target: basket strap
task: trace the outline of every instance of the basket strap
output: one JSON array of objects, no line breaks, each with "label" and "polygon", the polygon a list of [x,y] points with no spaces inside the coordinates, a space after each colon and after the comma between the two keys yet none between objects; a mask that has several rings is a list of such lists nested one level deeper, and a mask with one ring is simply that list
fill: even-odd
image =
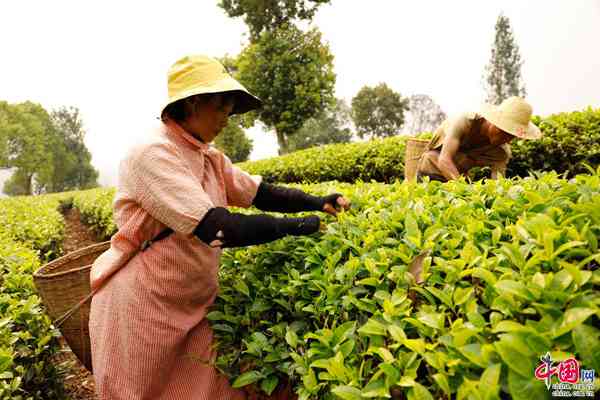
[{"label": "basket strap", "polygon": [[99,288],[97,288],[93,290],[85,297],[74,306],[54,321],[54,325],[58,328],[67,320],[84,304],[93,297],[93,295],[97,292]]},{"label": "basket strap", "polygon": [[[53,324],[58,328],[67,320],[88,301],[97,293],[102,286],[99,286],[91,291],[91,292],[71,308],[66,312],[55,320]],[[167,237],[174,232],[172,229],[168,228],[159,233],[159,234],[152,239],[144,241],[138,250],[138,251],[144,251],[154,243]]]},{"label": "basket strap", "polygon": [[166,228],[166,229],[160,232],[157,236],[150,240],[147,240],[143,242],[140,248],[141,251],[144,251],[154,243],[165,238],[175,231],[170,228]]}]

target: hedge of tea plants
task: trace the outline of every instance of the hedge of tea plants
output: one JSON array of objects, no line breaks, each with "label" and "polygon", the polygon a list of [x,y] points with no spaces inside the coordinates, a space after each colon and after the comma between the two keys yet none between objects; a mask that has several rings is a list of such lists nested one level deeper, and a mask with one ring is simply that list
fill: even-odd
[{"label": "hedge of tea plants", "polygon": [[[353,182],[358,180],[388,182],[404,177],[405,137],[398,136],[387,139],[358,143],[328,145],[299,151],[280,157],[237,164],[243,169],[253,174],[262,175],[265,180],[271,182],[292,183],[297,182],[314,183],[335,180],[345,182]],[[589,108],[583,111],[556,114],[545,118],[537,117],[532,119],[545,135],[541,140],[533,141],[516,140],[511,144],[513,155],[507,171],[508,177],[519,176],[524,177],[529,175],[530,171],[555,171],[560,173],[567,172],[569,176],[587,172],[586,163],[594,168],[600,164],[600,109]],[[423,134],[423,138],[428,138],[430,134]]]},{"label": "hedge of tea plants", "polygon": [[512,176],[525,176],[530,170],[541,171],[555,170],[561,173],[568,172],[570,176],[587,172],[586,163],[594,168],[600,164],[600,109],[588,109],[581,111],[557,114],[546,118],[534,117],[533,122],[540,127],[545,136],[541,140],[533,141],[514,141],[511,145],[513,152],[513,157],[510,163],[508,173]]},{"label": "hedge of tea plants", "polygon": [[374,180],[384,182],[390,181],[404,175],[404,158],[406,137],[402,136],[391,137],[391,138],[374,140],[366,142],[327,145],[294,152],[280,157],[236,164],[242,169],[252,174],[261,175],[265,181],[285,183],[300,182],[321,182],[334,180],[343,182],[366,181]]},{"label": "hedge of tea plants", "polygon": [[90,227],[101,237],[107,239],[116,232],[116,225],[113,218],[113,213],[112,204],[115,193],[115,188],[97,188],[74,193],[73,198],[73,206],[79,210],[82,221]]},{"label": "hedge of tea plants", "polygon": [[556,361],[575,355],[585,368],[600,371],[600,254],[598,244],[600,233],[600,170],[565,181],[553,172],[532,178],[470,184],[463,182],[416,184],[328,184],[304,187],[311,192],[340,191],[353,201],[353,208],[335,220],[329,217],[326,231],[306,238],[288,238],[266,245],[226,251],[222,258],[220,295],[209,316],[218,341],[216,365],[230,377],[235,387],[251,385],[270,393],[283,380],[291,381],[301,399],[338,399],[353,400],[375,398],[439,399],[542,399],[550,397],[545,385],[533,377],[540,356],[549,351]]},{"label": "hedge of tea plants", "polygon": [[63,218],[58,211],[60,196],[22,197],[0,200],[0,399],[63,399],[64,395],[59,372],[51,362],[51,358],[59,349],[58,332],[52,328],[50,319],[45,313],[33,283],[33,273],[44,263],[60,254],[64,227]]},{"label": "hedge of tea plants", "polygon": [[[353,208],[335,220],[328,216],[326,230],[310,237],[284,239],[267,245],[225,251],[222,259],[220,296],[209,317],[216,336],[219,356],[215,363],[238,388],[249,384],[269,393],[283,380],[291,382],[301,399],[434,398],[548,398],[546,387],[532,377],[539,356],[549,350],[556,361],[574,353],[585,368],[600,370],[599,290],[600,170],[567,180],[553,173],[522,179],[491,181],[468,184],[464,182],[408,184],[358,183],[332,183],[302,186],[311,193],[342,192],[353,201]],[[48,357],[56,350],[56,331],[51,330],[32,285],[31,274],[45,258],[31,243],[59,242],[58,198],[47,203],[48,218],[40,218],[48,235],[32,234],[37,239],[20,241],[26,228],[18,224],[0,235],[1,287],[0,310],[0,398],[59,398],[61,389]],[[112,188],[72,193],[69,197],[91,224],[109,234],[115,232],[112,217]],[[42,215],[38,204],[31,202],[33,210],[16,217],[26,221],[26,215]],[[14,203],[0,202],[0,216],[9,212]]]}]

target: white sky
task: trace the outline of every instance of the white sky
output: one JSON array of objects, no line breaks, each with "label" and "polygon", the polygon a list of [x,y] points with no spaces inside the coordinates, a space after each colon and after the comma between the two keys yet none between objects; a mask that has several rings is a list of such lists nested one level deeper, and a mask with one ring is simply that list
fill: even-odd
[{"label": "white sky", "polygon": [[[100,171],[100,184],[115,185],[118,163],[128,148],[148,134],[166,96],[166,70],[175,60],[187,53],[204,53],[214,56],[237,55],[247,41],[246,28],[242,19],[229,19],[213,0],[128,1],[0,0],[0,100],[15,102],[29,100],[40,103],[49,110],[63,105],[79,107],[87,130],[86,143],[93,156],[92,162]],[[495,22],[500,11],[509,17],[525,64],[522,71],[534,113],[542,115],[600,105],[600,0],[451,0],[402,1],[398,0],[332,0],[332,4],[321,7],[313,23],[321,30],[335,57],[336,95],[350,101],[362,86],[385,82],[404,96],[419,93],[429,94],[448,113],[477,108],[484,98],[480,77],[489,58]],[[253,160],[276,155],[276,138],[257,127],[248,132],[254,140]]]}]

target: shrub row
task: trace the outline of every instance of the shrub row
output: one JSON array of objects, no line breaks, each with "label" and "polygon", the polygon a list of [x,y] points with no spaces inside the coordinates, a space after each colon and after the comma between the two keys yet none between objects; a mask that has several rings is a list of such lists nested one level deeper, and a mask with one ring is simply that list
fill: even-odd
[{"label": "shrub row", "polygon": [[27,197],[11,197],[0,201],[0,231],[15,241],[23,243],[32,248],[39,251],[42,260],[47,260],[60,255],[62,251],[61,246],[64,228],[64,223],[62,215],[58,210],[59,201],[65,195],[51,195],[47,196]]},{"label": "shrub row", "polygon": [[409,399],[482,398],[546,399],[551,396],[543,383],[535,379],[533,373],[542,355],[549,351],[555,361],[575,355],[585,369],[600,370],[600,254],[597,242],[600,235],[600,169],[592,176],[581,175],[569,181],[550,173],[533,178],[466,183],[460,181],[443,184],[327,184],[303,187],[309,192],[342,192],[353,201],[353,208],[336,219],[329,218],[326,231],[306,238],[288,238],[266,245],[225,251],[220,272],[220,293],[214,308],[208,316],[216,335],[218,359],[215,364],[231,378],[235,387],[252,384],[269,393],[283,380],[291,380],[301,399],[328,399],[405,398]]},{"label": "shrub row", "polygon": [[97,188],[84,191],[75,192],[73,196],[73,205],[80,211],[82,221],[94,229],[99,236],[106,239],[116,232],[117,228],[113,218],[113,213],[112,204],[115,192],[114,188]]},{"label": "shrub row", "polygon": [[[262,175],[265,181],[286,183],[299,182],[311,183],[335,180],[343,182],[372,181],[388,182],[404,177],[405,137],[393,137],[388,139],[359,143],[339,144],[317,147],[299,151],[280,157],[237,164],[243,169],[253,174]],[[571,176],[584,172],[586,163],[595,168],[600,162],[600,109],[594,110],[589,108],[585,111],[556,114],[545,118],[535,117],[534,121],[544,133],[544,137],[537,141],[515,140],[512,145],[513,156],[507,172],[508,176],[527,176],[530,171],[556,171],[560,173],[567,172]]]},{"label": "shrub row", "polygon": [[42,308],[41,300],[37,294],[33,282],[33,272],[39,268],[41,264],[59,255],[64,229],[63,220],[58,210],[60,196],[41,196],[13,198],[0,201],[0,384],[0,399],[63,399],[64,395],[60,373],[51,361],[54,354],[59,350],[58,331],[52,328],[50,320]]},{"label": "shrub row", "polygon": [[544,136],[541,140],[533,141],[516,141],[512,145],[513,157],[509,165],[508,173],[512,176],[524,176],[530,171],[544,171],[553,170],[561,173],[566,172],[571,176],[588,171],[584,165],[588,164],[594,168],[600,164],[600,109],[594,110],[589,108],[583,111],[556,114],[546,118],[534,117],[533,121],[543,132]]},{"label": "shrub row", "polygon": [[252,174],[261,175],[265,181],[286,183],[299,182],[321,182],[334,180],[343,182],[366,181],[374,180],[384,182],[390,181],[404,175],[404,157],[406,137],[397,136],[391,138],[374,140],[367,142],[327,145],[294,152],[280,157],[236,164],[242,169]]},{"label": "shrub row", "polygon": [[[412,399],[453,398],[550,398],[547,388],[532,376],[539,357],[548,350],[556,361],[575,354],[584,368],[600,370],[599,290],[600,278],[598,240],[600,233],[600,170],[591,175],[580,175],[568,181],[551,172],[534,178],[480,182],[470,185],[460,181],[442,184],[331,183],[302,187],[312,193],[342,192],[353,201],[353,209],[335,220],[328,217],[326,231],[309,237],[288,238],[266,245],[225,251],[222,260],[219,298],[209,316],[217,341],[217,366],[239,387],[251,384],[269,393],[283,380],[291,381],[302,399],[352,399],[396,397]],[[109,232],[114,227],[111,214],[114,189],[98,189],[84,193],[88,204],[96,204],[93,223]]]}]

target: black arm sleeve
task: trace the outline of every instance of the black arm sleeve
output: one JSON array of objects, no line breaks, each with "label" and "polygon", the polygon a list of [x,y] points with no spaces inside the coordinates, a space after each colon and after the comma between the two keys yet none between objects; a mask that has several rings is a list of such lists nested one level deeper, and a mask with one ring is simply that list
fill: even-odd
[{"label": "black arm sleeve", "polygon": [[223,248],[248,246],[270,242],[288,235],[309,235],[319,230],[320,220],[316,215],[303,218],[277,218],[266,214],[256,215],[248,215],[233,213],[222,207],[217,207],[208,211],[193,232],[197,237],[209,245],[216,240],[220,241]]},{"label": "black arm sleeve", "polygon": [[257,208],[263,211],[285,212],[316,211],[323,211],[323,207],[327,202],[331,202],[335,207],[335,201],[342,195],[334,194],[328,196],[322,197],[313,196],[297,189],[277,186],[262,182],[259,186],[253,205]]}]

